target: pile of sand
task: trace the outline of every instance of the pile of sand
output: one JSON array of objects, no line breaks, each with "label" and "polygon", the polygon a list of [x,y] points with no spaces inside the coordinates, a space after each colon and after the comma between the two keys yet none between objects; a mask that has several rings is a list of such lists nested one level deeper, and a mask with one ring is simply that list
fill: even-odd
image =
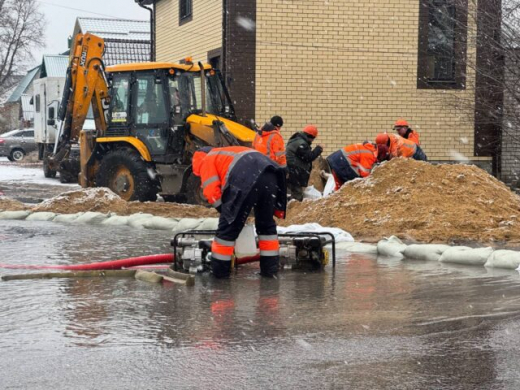
[{"label": "pile of sand", "polygon": [[15,211],[24,210],[28,208],[22,203],[18,201],[8,198],[9,197],[0,196],[0,211],[4,210],[7,211]]},{"label": "pile of sand", "polygon": [[520,242],[520,198],[501,182],[476,166],[464,165],[434,165],[409,159],[395,159],[375,169],[370,177],[349,182],[328,198],[300,203],[291,202],[288,213],[288,218],[283,225],[317,222],[323,226],[332,226],[341,228],[353,234],[355,238],[374,242],[385,236],[396,235],[401,238],[425,242],[498,241]]},{"label": "pile of sand", "polygon": [[200,218],[217,216],[217,211],[200,206],[171,203],[145,202],[146,203],[135,202],[127,202],[107,188],[88,188],[64,193],[44,201],[32,209],[32,211],[48,211],[63,214],[68,214],[80,212],[93,211],[105,213],[111,212],[121,215],[129,215],[141,212],[148,213],[158,216],[178,218],[186,218],[191,217]]}]

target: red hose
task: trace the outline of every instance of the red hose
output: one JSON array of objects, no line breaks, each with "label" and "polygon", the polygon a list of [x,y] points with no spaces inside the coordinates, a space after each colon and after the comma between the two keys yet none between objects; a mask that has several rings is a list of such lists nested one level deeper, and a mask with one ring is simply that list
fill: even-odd
[{"label": "red hose", "polygon": [[[85,264],[65,265],[17,265],[0,263],[0,268],[9,269],[31,269],[40,270],[44,269],[65,270],[79,271],[94,270],[109,270],[134,267],[143,266],[153,264],[172,263],[174,258],[174,254],[160,254],[158,255],[152,255],[122,259],[109,261]],[[244,257],[236,259],[237,264],[245,264],[259,261],[261,255],[257,254],[258,255]]]},{"label": "red hose", "polygon": [[174,258],[173,254],[160,254],[158,255],[153,255],[129,258],[117,260],[86,264],[66,265],[13,265],[0,263],[0,268],[11,269],[47,269],[70,270],[80,271],[85,270],[109,270],[125,268],[143,265],[163,263],[172,263]]},{"label": "red hose", "polygon": [[258,254],[256,255],[250,256],[239,258],[238,258],[235,260],[237,264],[244,264],[248,263],[257,262],[260,260],[260,255]]}]

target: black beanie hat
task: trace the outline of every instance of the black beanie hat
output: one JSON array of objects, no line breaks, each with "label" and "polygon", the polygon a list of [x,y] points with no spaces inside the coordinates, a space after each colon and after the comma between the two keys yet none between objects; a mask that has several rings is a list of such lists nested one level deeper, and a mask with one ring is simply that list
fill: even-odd
[{"label": "black beanie hat", "polygon": [[270,121],[272,125],[282,127],[284,122],[283,121],[282,117],[275,115],[277,116],[273,116]]}]

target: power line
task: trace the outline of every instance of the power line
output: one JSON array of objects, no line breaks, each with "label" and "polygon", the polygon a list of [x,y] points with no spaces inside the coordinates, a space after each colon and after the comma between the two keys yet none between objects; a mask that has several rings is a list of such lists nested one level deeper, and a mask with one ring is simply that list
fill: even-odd
[{"label": "power line", "polygon": [[111,15],[89,11],[88,10],[71,7],[66,6],[49,2],[42,0],[36,0],[39,2],[43,4],[52,6],[60,8],[66,9],[83,12],[96,15],[103,16],[116,19],[121,19],[121,18]]}]

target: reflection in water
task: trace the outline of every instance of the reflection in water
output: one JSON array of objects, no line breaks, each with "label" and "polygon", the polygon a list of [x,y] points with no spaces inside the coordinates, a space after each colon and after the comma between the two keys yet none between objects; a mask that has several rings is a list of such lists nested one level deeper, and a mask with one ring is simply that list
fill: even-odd
[{"label": "reflection in water", "polygon": [[[208,275],[198,276],[195,288],[187,288],[173,284],[153,285],[131,279],[98,279],[18,281],[0,283],[0,339],[2,380],[2,387],[39,388],[29,378],[37,378],[42,388],[84,388],[87,383],[93,388],[190,388],[347,388],[366,389],[389,388],[517,388],[520,383],[515,366],[506,363],[518,358],[520,335],[516,321],[520,307],[519,273],[479,268],[341,254],[335,272],[330,268],[317,273],[282,272],[277,279],[259,278],[257,265],[248,265],[239,269],[230,280],[215,280]],[[87,262],[170,251],[168,232],[10,221],[0,227],[0,253],[4,262],[37,264]],[[79,370],[60,370],[67,365],[83,368]]]}]

